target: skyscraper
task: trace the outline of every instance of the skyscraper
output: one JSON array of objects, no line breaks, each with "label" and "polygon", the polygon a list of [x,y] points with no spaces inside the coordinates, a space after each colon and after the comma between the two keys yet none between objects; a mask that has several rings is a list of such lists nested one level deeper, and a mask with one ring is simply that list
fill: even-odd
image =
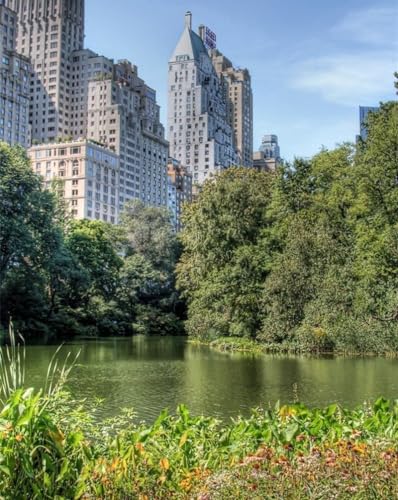
[{"label": "skyscraper", "polygon": [[169,62],[168,93],[168,134],[170,145],[170,156],[178,160],[189,169],[193,176],[194,184],[200,184],[212,177],[216,172],[228,167],[237,163],[237,157],[234,146],[233,133],[229,120],[227,100],[221,81],[213,65],[207,49],[201,37],[192,30],[192,16],[189,11],[185,17],[185,26],[179,41]]},{"label": "skyscraper", "polygon": [[88,92],[88,118],[87,135],[89,139],[98,141],[116,152],[120,157],[120,191],[119,200],[121,209],[125,202],[134,198],[140,199],[146,204],[156,206],[167,206],[167,171],[168,143],[164,137],[164,128],[160,121],[160,111],[156,101],[156,92],[148,86],[138,75],[138,68],[125,59],[115,64],[112,73],[90,81]]},{"label": "skyscraper", "polygon": [[122,209],[125,202],[136,197],[148,205],[167,206],[167,170],[168,144],[164,137],[164,128],[160,122],[156,94],[138,75],[138,68],[128,61],[119,61],[116,65],[113,60],[84,48],[84,0],[5,0],[18,11],[18,46],[22,53],[31,59],[33,67],[30,90],[30,120],[34,144],[78,141],[86,138],[97,141],[120,156],[120,180],[118,202],[118,209]]},{"label": "skyscraper", "polygon": [[28,59],[20,54],[16,50],[17,16],[16,12],[5,6],[5,0],[0,0],[0,74],[1,78],[0,85],[0,140],[4,141],[12,145],[19,144],[27,148],[30,144],[29,113],[29,92],[30,64]]},{"label": "skyscraper", "polygon": [[32,142],[53,142],[56,138],[71,136],[71,122],[73,118],[73,113],[71,107],[72,92],[71,77],[71,55],[73,51],[83,49],[84,39],[84,0],[6,0],[9,7],[18,13],[18,23],[17,50],[23,55],[30,58],[33,68],[31,82],[30,121],[32,128]]},{"label": "skyscraper", "polygon": [[222,82],[224,89],[224,94],[228,104],[229,122],[234,134],[234,146],[237,152],[239,165],[249,167],[253,166],[253,98],[252,93],[250,72],[246,69],[234,68],[232,62],[228,59],[217,49],[211,49],[211,55],[213,64],[218,75]]},{"label": "skyscraper", "polygon": [[267,134],[269,135],[264,135],[260,146],[259,151],[253,152],[253,166],[258,170],[270,171],[274,171],[281,162],[280,151],[278,140],[278,136],[271,134]]},{"label": "skyscraper", "polygon": [[276,160],[280,160],[280,148],[278,142],[278,136],[271,134],[267,134],[269,135],[264,135],[259,150],[264,153],[265,158],[271,158]]},{"label": "skyscraper", "polygon": [[168,166],[168,207],[172,215],[172,220],[176,231],[180,231],[182,228],[182,224],[181,220],[183,205],[192,201],[192,174],[187,171],[186,167],[182,166],[179,161],[169,157]]}]

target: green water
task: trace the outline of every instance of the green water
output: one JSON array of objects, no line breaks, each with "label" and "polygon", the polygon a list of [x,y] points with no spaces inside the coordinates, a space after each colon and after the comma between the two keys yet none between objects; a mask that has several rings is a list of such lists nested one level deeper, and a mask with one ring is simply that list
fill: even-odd
[{"label": "green water", "polygon": [[[68,384],[74,396],[86,398],[88,406],[98,397],[105,400],[101,408],[101,417],[116,415],[124,407],[133,407],[139,418],[151,421],[166,407],[173,411],[180,402],[186,404],[194,414],[212,415],[225,419],[241,414],[248,415],[251,407],[272,405],[278,400],[284,403],[293,402],[296,383],[299,399],[309,405],[324,405],[336,401],[351,407],[382,395],[391,398],[398,398],[398,360],[379,358],[317,358],[285,356],[256,356],[236,353],[226,354],[215,352],[206,347],[189,345],[184,338],[154,338],[137,337],[126,339],[104,339],[93,341],[78,341],[65,345],[63,353],[70,351],[74,354],[81,350],[78,364],[73,371]],[[57,347],[51,346],[27,346],[27,383],[37,388],[43,384],[48,364]]]}]

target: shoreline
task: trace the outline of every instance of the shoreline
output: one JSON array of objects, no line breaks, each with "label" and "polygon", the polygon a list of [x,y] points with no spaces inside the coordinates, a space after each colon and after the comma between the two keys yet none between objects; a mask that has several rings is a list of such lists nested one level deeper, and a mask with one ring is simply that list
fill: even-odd
[{"label": "shoreline", "polygon": [[363,351],[359,352],[349,350],[345,351],[323,351],[307,350],[293,346],[273,344],[269,345],[262,344],[254,340],[240,337],[222,337],[212,340],[199,339],[195,338],[193,339],[188,337],[188,343],[195,345],[199,345],[206,346],[218,352],[231,353],[237,352],[250,354],[265,355],[286,355],[309,356],[367,357],[398,358],[398,352],[393,352],[389,351],[383,352],[371,352]]}]

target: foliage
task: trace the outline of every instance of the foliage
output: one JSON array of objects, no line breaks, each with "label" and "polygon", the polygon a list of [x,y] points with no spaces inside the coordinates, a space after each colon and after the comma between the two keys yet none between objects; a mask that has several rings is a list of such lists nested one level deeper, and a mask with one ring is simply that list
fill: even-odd
[{"label": "foliage", "polygon": [[245,499],[262,498],[293,498],[297,499],[334,498],[344,499],[359,498],[396,498],[398,494],[398,450],[396,446],[387,447],[383,441],[374,443],[370,446],[366,443],[357,443],[350,440],[342,440],[334,444],[315,447],[307,454],[292,455],[287,451],[279,453],[268,447],[262,447],[254,454],[248,456],[239,465],[210,476],[198,489],[198,498],[224,499],[229,498]]},{"label": "foliage", "polygon": [[261,240],[262,229],[267,227],[266,209],[268,205],[271,181],[268,175],[248,169],[227,169],[216,178],[216,182],[206,183],[200,195],[199,200],[186,208],[184,218],[184,230],[181,238],[184,251],[177,268],[178,284],[188,302],[188,330],[191,334],[199,336],[233,335],[250,337],[255,335],[260,325],[259,311],[262,283],[267,273],[267,257],[263,252]]},{"label": "foliage", "polygon": [[186,326],[189,334],[204,339],[223,337],[252,337],[270,348],[316,351],[389,352],[398,350],[398,104],[392,102],[382,105],[379,112],[371,113],[368,119],[368,138],[354,145],[344,144],[332,151],[324,150],[309,160],[297,159],[292,165],[284,164],[274,173],[258,173],[243,169],[230,169],[205,185],[196,202],[186,210],[182,236],[183,252],[177,268],[177,284],[188,303],[188,319]]},{"label": "foliage", "polygon": [[[396,468],[398,428],[398,406],[383,399],[378,400],[374,406],[348,410],[335,405],[322,409],[310,409],[298,404],[291,406],[277,406],[272,410],[256,410],[250,418],[235,420],[225,426],[213,418],[191,416],[184,406],[179,407],[175,416],[163,412],[152,425],[132,423],[130,412],[102,424],[96,423],[78,409],[72,410],[71,401],[59,392],[48,397],[19,389],[10,396],[0,415],[0,488],[4,498],[162,498],[195,498],[194,492],[235,491],[234,498],[241,498],[245,481],[263,488],[276,488],[266,481],[267,477],[279,477],[291,488],[300,481],[314,485],[321,480],[325,488],[333,488],[345,463],[346,471],[354,466],[357,476],[371,463],[377,479],[366,483],[369,488],[373,485],[383,491],[397,486]],[[292,468],[301,463],[302,476],[295,477]],[[220,481],[220,477],[230,477],[228,484]],[[311,463],[313,480],[307,478]],[[252,476],[253,469],[262,473]],[[358,485],[358,476],[353,484]]]},{"label": "foliage", "polygon": [[161,209],[146,207],[138,202],[126,207],[122,226],[115,227],[100,221],[74,220],[67,216],[65,204],[59,198],[60,181],[53,181],[51,190],[44,189],[41,179],[33,172],[25,153],[19,148],[0,143],[0,223],[2,230],[0,236],[0,278],[1,324],[5,330],[12,316],[17,330],[26,337],[38,337],[45,341],[50,336],[66,337],[78,334],[95,335],[122,335],[134,333],[181,333],[180,318],[184,313],[184,307],[175,290],[174,269],[178,253],[178,244],[167,213]]}]

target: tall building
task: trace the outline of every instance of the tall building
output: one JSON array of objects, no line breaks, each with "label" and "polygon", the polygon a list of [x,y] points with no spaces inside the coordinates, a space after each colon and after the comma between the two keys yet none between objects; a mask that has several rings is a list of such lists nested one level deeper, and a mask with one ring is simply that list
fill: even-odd
[{"label": "tall building", "polygon": [[28,151],[34,171],[43,178],[46,187],[50,188],[56,180],[54,187],[57,191],[59,196],[65,200],[67,207],[74,218],[83,219],[100,220],[114,224],[118,223],[119,211],[118,195],[119,191],[119,160],[117,155],[95,143],[84,140],[65,143],[51,143],[32,146]]},{"label": "tall building", "polygon": [[377,107],[364,106],[360,106],[359,109],[359,114],[360,134],[360,138],[365,141],[367,139],[368,133],[367,124],[367,120],[369,113],[376,112],[380,109]]},{"label": "tall building", "polygon": [[33,71],[30,84],[31,93],[30,108],[30,121],[32,129],[32,142],[37,143],[53,141],[57,138],[70,136],[72,116],[71,103],[72,96],[71,75],[71,52],[83,49],[84,39],[84,0],[5,0],[10,8],[18,12],[17,50],[32,61]]},{"label": "tall building", "polygon": [[260,146],[259,151],[253,152],[253,167],[258,170],[269,171],[274,171],[281,162],[280,152],[280,148],[278,142],[278,136],[271,134],[267,134],[269,135],[264,135]]},{"label": "tall building", "polygon": [[170,156],[178,160],[192,172],[194,183],[201,184],[219,171],[237,163],[237,157],[234,146],[233,134],[229,119],[228,105],[222,83],[213,65],[207,49],[201,37],[192,30],[192,16],[189,11],[185,17],[185,27],[169,62],[168,83],[168,136],[170,144]]},{"label": "tall building", "polygon": [[[253,161],[253,99],[250,72],[246,69],[234,68],[232,62],[216,49],[211,49],[212,62],[218,75],[222,82],[224,89],[224,94],[228,104],[229,122],[234,134],[234,146],[238,156],[238,162],[240,166],[252,167]],[[199,31],[203,33],[205,28],[201,27]]]},{"label": "tall building", "polygon": [[1,80],[0,85],[0,140],[4,141],[12,145],[19,144],[27,148],[30,144],[29,111],[29,82],[31,69],[28,59],[17,52],[16,42],[17,28],[17,13],[5,5],[5,0],[0,0],[0,76]]},{"label": "tall building", "polygon": [[278,136],[271,134],[273,135],[264,135],[259,150],[263,152],[265,157],[275,159],[276,161],[280,161],[280,148],[278,142]]},{"label": "tall building", "polygon": [[253,168],[260,171],[275,171],[279,163],[275,158],[273,158],[267,157],[263,151],[257,151],[253,153]]},{"label": "tall building", "polygon": [[88,120],[87,135],[89,139],[97,140],[120,155],[120,193],[119,200],[121,209],[125,202],[135,198],[141,199],[145,204],[156,206],[167,206],[167,171],[168,143],[164,137],[164,128],[160,121],[160,109],[156,102],[156,92],[145,84],[143,80],[139,77],[137,67],[124,59],[113,66],[113,74],[89,81],[88,94]]},{"label": "tall building", "polygon": [[137,67],[126,61],[119,61],[116,65],[111,59],[84,48],[84,0],[5,0],[18,11],[18,48],[33,62],[33,74],[30,87],[31,95],[30,120],[34,144],[78,140],[85,138],[97,141],[120,156],[120,185],[119,210],[129,199],[138,198],[148,205],[167,206],[167,171],[168,143],[164,137],[164,128],[160,122],[156,94],[138,75]]},{"label": "tall building", "polygon": [[192,175],[179,161],[169,157],[168,166],[168,207],[172,215],[173,223],[176,231],[180,231],[182,227],[181,217],[184,204],[192,202]]}]

